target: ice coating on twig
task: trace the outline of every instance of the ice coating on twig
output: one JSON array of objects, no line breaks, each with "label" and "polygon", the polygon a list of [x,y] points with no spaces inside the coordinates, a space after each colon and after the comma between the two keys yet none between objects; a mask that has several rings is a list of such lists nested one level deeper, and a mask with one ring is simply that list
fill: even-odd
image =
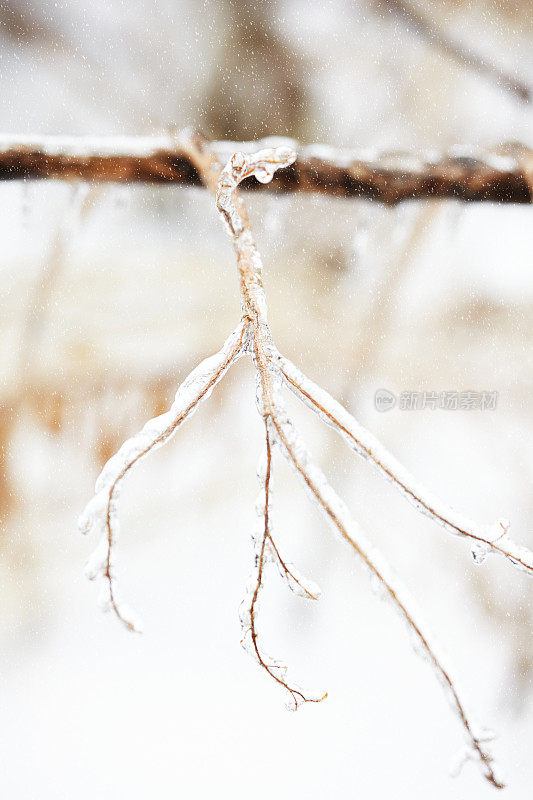
[{"label": "ice coating on twig", "polygon": [[492,753],[484,746],[484,741],[475,734],[475,727],[456,688],[456,684],[450,677],[448,668],[444,666],[445,660],[435,644],[428,635],[426,626],[421,624],[422,617],[412,598],[399,582],[375,547],[371,546],[362,530],[352,519],[346,506],[329,484],[321,470],[313,463],[291,420],[281,410],[273,416],[272,423],[280,443],[290,464],[307,490],[312,500],[332,525],[338,536],[353,549],[365,566],[373,579],[382,585],[384,595],[407,624],[414,640],[416,650],[433,668],[448,697],[452,707],[457,714],[466,734],[471,748],[480,764],[485,777],[499,789],[503,786],[497,776]]},{"label": "ice coating on twig", "polygon": [[323,692],[312,692],[305,690],[288,678],[286,666],[266,653],[260,645],[257,629],[257,620],[260,603],[260,593],[264,582],[266,569],[269,562],[275,561],[283,578],[287,581],[293,591],[296,585],[303,596],[315,597],[289,568],[280,555],[272,537],[271,516],[271,479],[272,451],[269,424],[266,419],[265,426],[266,447],[259,463],[257,472],[261,488],[256,506],[257,514],[257,522],[253,532],[254,556],[254,566],[246,587],[246,593],[239,610],[242,633],[241,643],[246,651],[274,680],[288,692],[290,699],[287,707],[294,711],[304,702],[319,702],[327,695]]},{"label": "ice coating on twig", "polygon": [[526,572],[533,573],[533,553],[526,548],[515,543],[508,537],[509,521],[501,519],[490,525],[481,525],[467,518],[447,505],[418,482],[401,463],[334,398],[308,378],[293,364],[280,354],[278,358],[281,371],[289,388],[328,425],[343,437],[351,449],[373,465],[385,479],[392,483],[417,510],[432,519],[451,533],[471,540],[473,558],[476,563],[481,563],[490,552],[498,553]]},{"label": "ice coating on twig", "polygon": [[233,197],[234,192],[240,182],[253,174],[260,183],[269,183],[277,170],[288,166],[296,160],[297,154],[292,148],[285,146],[274,148],[267,148],[252,154],[245,154],[241,152],[236,152],[227,163],[220,176],[216,198],[217,207],[221,214],[227,226],[229,235],[233,237],[240,235],[245,229],[246,223],[236,207]]},{"label": "ice coating on twig", "polygon": [[86,572],[89,579],[103,578],[105,585],[104,608],[111,608],[128,629],[139,632],[140,628],[132,614],[119,599],[116,587],[115,568],[115,549],[119,532],[118,505],[120,486],[122,481],[132,467],[145,456],[170,440],[182,422],[193,414],[201,403],[209,397],[213,388],[223,376],[229,367],[242,353],[247,325],[242,321],[228,338],[219,352],[203,361],[190,373],[177,390],[174,401],[169,411],[148,421],[140,432],[125,442],[118,451],[105,465],[96,482],[95,495],[79,519],[79,528],[82,533],[97,532],[101,537],[96,549],[87,564]]},{"label": "ice coating on twig", "polygon": [[291,699],[290,708],[295,709],[303,702],[318,702],[326,696],[323,692],[306,692],[288,679],[286,667],[265,654],[259,646],[256,625],[256,620],[260,593],[268,561],[274,561],[282,577],[294,592],[308,598],[317,598],[319,589],[302,578],[292,565],[283,559],[273,539],[270,508],[271,489],[270,485],[272,453],[270,417],[274,402],[280,402],[281,377],[273,359],[276,352],[268,324],[266,299],[262,283],[262,262],[250,228],[244,206],[236,195],[236,188],[241,181],[252,175],[262,182],[271,180],[276,170],[289,165],[296,159],[296,153],[288,147],[266,148],[252,155],[235,153],[221,173],[216,192],[216,202],[223,222],[236,250],[241,278],[241,298],[243,315],[251,320],[250,350],[257,372],[256,406],[265,423],[266,451],[257,470],[262,490],[257,503],[258,525],[254,537],[254,568],[240,612],[243,646],[265,671],[289,693]]},{"label": "ice coating on twig", "polygon": [[[273,563],[277,568],[280,576],[291,591],[299,597],[317,600],[321,594],[321,589],[315,582],[300,573],[293,563],[282,556],[274,540],[272,511],[272,488],[269,476],[268,487],[268,527],[263,558],[265,563]],[[265,523],[267,515],[266,501],[267,503],[266,477],[267,469],[271,474],[271,463],[274,450],[271,431],[267,428],[269,421],[265,421],[265,431],[268,436],[268,444],[260,458],[257,467],[257,475],[261,488],[256,503],[257,522],[252,535],[255,550],[262,545],[262,540],[265,533]],[[262,408],[260,402],[258,408]]]}]

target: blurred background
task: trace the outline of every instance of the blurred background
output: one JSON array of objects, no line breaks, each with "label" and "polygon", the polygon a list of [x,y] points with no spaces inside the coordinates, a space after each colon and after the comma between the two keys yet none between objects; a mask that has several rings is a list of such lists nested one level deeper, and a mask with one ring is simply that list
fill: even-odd
[{"label": "blurred background", "polygon": [[[76,518],[90,498],[99,469],[125,438],[170,405],[177,385],[200,359],[217,350],[239,317],[234,256],[207,191],[168,186],[80,186],[44,181],[0,184],[0,375],[0,508],[1,794],[22,800],[171,797],[256,797],[489,798],[494,792],[471,763],[452,781],[448,768],[464,739],[431,670],[413,653],[402,623],[370,590],[366,574],[329,530],[284,464],[275,460],[275,521],[280,548],[322,587],[323,597],[314,605],[291,595],[273,571],[267,580],[259,622],[266,651],[283,659],[298,682],[330,691],[326,702],[287,713],[283,693],[242,651],[237,610],[251,566],[257,462],[263,441],[251,363],[242,359],[172,443],[135,469],[121,493],[120,576],[123,596],[143,615],[146,634],[133,637],[97,608],[97,589],[83,577],[84,562],[96,543],[77,536]],[[346,1],[254,3],[247,0],[42,2],[0,2],[1,131],[11,134],[147,134],[193,125],[212,138],[253,139],[272,134],[335,145],[420,150],[462,144],[491,147],[514,140],[533,147],[532,106],[497,71],[533,87],[533,10],[527,0]],[[525,206],[415,201],[389,210],[371,201],[264,195],[248,198],[249,209],[264,260],[272,329],[279,348],[340,400],[422,481],[450,504],[480,522],[509,516],[514,539],[532,547],[532,208]],[[509,780],[506,798],[526,798],[533,780],[532,581],[495,557],[476,567],[467,546],[423,518],[304,409],[288,401],[318,462],[418,600],[479,720],[499,732],[496,750]],[[375,410],[374,393],[378,391],[497,391],[496,410]]]}]

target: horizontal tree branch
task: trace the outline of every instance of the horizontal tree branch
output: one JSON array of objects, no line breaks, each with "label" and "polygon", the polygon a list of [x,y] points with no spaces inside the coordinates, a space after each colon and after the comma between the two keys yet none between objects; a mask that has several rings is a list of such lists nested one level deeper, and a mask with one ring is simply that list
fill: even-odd
[{"label": "horizontal tree branch", "polygon": [[[454,198],[463,200],[514,203],[530,203],[533,199],[533,151],[523,145],[507,144],[495,151],[484,151],[471,147],[454,147],[443,153],[433,152],[420,155],[379,150],[342,150],[323,145],[302,146],[292,140],[272,137],[258,142],[206,142],[223,163],[237,150],[248,152],[261,147],[287,144],[297,151],[299,157],[292,166],[278,172],[271,183],[261,184],[251,178],[242,184],[243,188],[266,191],[319,193],[341,197],[365,197],[391,205],[407,199]],[[166,135],[147,137],[73,137],[0,135],[0,180],[33,179],[51,179],[132,183],[141,182],[201,185],[201,179],[187,156],[183,136]]]}]

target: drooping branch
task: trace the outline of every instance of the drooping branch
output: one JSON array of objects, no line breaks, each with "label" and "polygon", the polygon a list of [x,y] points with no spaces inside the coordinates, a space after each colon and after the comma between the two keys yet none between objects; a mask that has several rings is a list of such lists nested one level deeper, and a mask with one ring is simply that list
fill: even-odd
[{"label": "drooping branch", "polygon": [[515,566],[533,576],[533,552],[513,541],[508,535],[509,521],[501,519],[490,525],[480,525],[454,510],[420,484],[399,461],[336,400],[306,377],[298,368],[280,354],[278,358],[283,377],[290,389],[328,425],[341,435],[351,449],[374,466],[382,476],[396,487],[415,508],[453,534],[470,541],[475,562],[481,563],[489,553],[493,552],[503,556]]},{"label": "drooping branch", "polygon": [[407,624],[422,655],[432,667],[446,691],[452,707],[456,713],[467,737],[467,757],[477,760],[486,779],[497,788],[504,788],[504,783],[499,775],[488,743],[490,739],[474,725],[443,658],[420,620],[420,613],[411,597],[401,585],[377,550],[369,544],[363,531],[351,517],[344,503],[328,483],[322,472],[312,461],[303,443],[290,419],[275,412],[273,423],[280,445],[287,459],[312,499],[340,537],[363,563],[373,580],[394,609]]},{"label": "drooping branch", "polygon": [[[510,143],[490,152],[468,146],[454,147],[447,151],[417,154],[394,151],[342,149],[321,145],[302,146],[292,140],[266,139],[259,142],[205,142],[207,146],[223,164],[237,151],[249,153],[275,145],[285,144],[297,152],[297,158],[292,165],[276,174],[271,182],[263,185],[249,177],[241,188],[279,192],[319,193],[339,197],[364,197],[390,205],[409,199],[453,198],[473,202],[530,203],[533,197],[532,174],[533,152],[525,146]],[[164,135],[149,137],[87,137],[21,136],[4,134],[0,136],[0,180],[39,179],[77,180],[128,183],[147,182],[199,186],[202,181],[184,143],[187,136]]]},{"label": "drooping branch", "polygon": [[95,529],[102,537],[87,565],[87,576],[92,580],[98,578],[103,579],[102,601],[105,610],[112,610],[125,627],[132,631],[140,632],[140,624],[130,610],[120,601],[116,587],[115,564],[115,549],[119,531],[118,508],[119,493],[123,481],[135,465],[147,455],[170,440],[184,421],[189,418],[208,397],[234,361],[242,355],[247,325],[242,321],[228,338],[219,352],[203,361],[190,373],[177,390],[174,402],[169,411],[147,422],[141,431],[126,441],[115,455],[106,463],[96,483],[94,496],[85,509],[78,522],[80,531],[85,534]]},{"label": "drooping branch", "polygon": [[265,571],[269,561],[276,561],[281,575],[296,593],[312,599],[317,599],[318,593],[317,588],[307,588],[300,578],[281,557],[272,535],[271,502],[272,446],[269,419],[264,420],[266,445],[265,456],[258,470],[258,474],[261,484],[261,493],[258,503],[258,528],[254,536],[254,567],[240,611],[242,634],[241,642],[244,648],[268,674],[272,679],[287,691],[290,697],[290,709],[295,710],[304,702],[319,702],[327,696],[322,692],[312,694],[288,679],[286,666],[265,653],[260,645],[257,624],[257,619],[260,595],[265,577]]},{"label": "drooping branch", "polygon": [[478,761],[487,780],[500,789],[504,784],[496,772],[488,736],[474,725],[447,666],[421,623],[418,610],[378,552],[373,548],[319,468],[314,464],[287,413],[281,392],[284,382],[325,421],[341,433],[353,450],[368,459],[425,513],[485,549],[503,554],[516,566],[533,571],[532,554],[508,540],[506,524],[500,523],[493,529],[478,526],[453,512],[418,486],[398,462],[333,399],[309,381],[276,350],[267,319],[267,306],[262,277],[262,264],[243,201],[238,192],[239,184],[253,176],[261,183],[270,181],[277,170],[291,167],[298,155],[286,145],[250,153],[235,152],[223,168],[213,145],[196,135],[182,135],[178,143],[212,194],[236,253],[241,295],[241,322],[219,353],[198,366],[180,388],[170,411],[148,423],[140,433],[126,442],[105,467],[96,485],[96,495],[87,508],[80,525],[84,532],[97,528],[103,540],[91,563],[90,574],[103,577],[107,603],[127,627],[135,631],[135,623],[117,599],[114,584],[114,550],[118,530],[117,505],[119,486],[130,470],[144,456],[167,441],[219,381],[236,358],[245,353],[251,355],[256,369],[258,410],[265,428],[266,456],[258,472],[261,484],[255,542],[254,570],[241,611],[244,645],[271,677],[289,693],[294,708],[304,702],[320,702],[325,694],[304,692],[286,678],[286,668],[265,655],[258,642],[257,623],[258,602],[267,561],[274,561],[290,588],[309,598],[318,596],[283,558],[273,540],[271,517],[271,474],[273,449],[277,447],[303,483],[316,506],[367,569],[375,585],[406,622],[423,657],[430,663],[448,694],[468,740],[467,756]]},{"label": "drooping branch", "polygon": [[257,628],[257,606],[264,578],[264,570],[268,558],[276,562],[281,575],[291,590],[304,597],[316,600],[319,590],[300,577],[297,571],[282,558],[272,536],[270,505],[271,465],[272,460],[271,429],[275,406],[280,402],[279,393],[281,378],[272,366],[275,349],[267,319],[267,306],[262,277],[262,261],[253,236],[245,206],[237,191],[238,184],[253,174],[261,183],[270,181],[277,170],[289,166],[295,160],[295,153],[287,147],[265,149],[248,156],[240,152],[234,154],[223,169],[205,141],[199,135],[190,140],[190,155],[210,192],[215,196],[217,208],[236,253],[240,280],[241,312],[250,327],[249,347],[257,372],[257,398],[265,429],[266,445],[266,459],[258,471],[262,492],[258,505],[259,529],[254,537],[255,551],[254,568],[241,609],[242,643],[245,649],[274,680],[287,691],[291,699],[291,709],[296,710],[302,703],[322,701],[328,693],[304,690],[287,677],[287,667],[264,653],[259,644]]},{"label": "drooping branch", "polygon": [[[467,738],[469,755],[478,761],[487,780],[499,789],[505,786],[496,772],[494,760],[486,739],[475,727],[447,667],[419,620],[419,614],[412,602],[376,549],[370,546],[360,528],[351,518],[345,505],[313,462],[286,411],[281,394],[282,381],[289,366],[275,348],[267,319],[267,306],[262,279],[262,261],[254,239],[244,204],[237,191],[240,183],[253,173],[259,181],[269,181],[277,169],[289,166],[297,155],[284,147],[263,150],[248,156],[241,152],[235,153],[220,174],[216,192],[217,207],[236,252],[240,279],[242,314],[250,323],[250,346],[257,372],[258,409],[264,421],[266,431],[267,457],[261,480],[264,487],[264,501],[261,505],[262,536],[258,537],[259,552],[257,556],[256,576],[251,588],[249,603],[245,600],[244,629],[249,641],[248,648],[264,669],[291,694],[295,708],[301,702],[324,699],[319,696],[306,696],[286,682],[284,667],[279,677],[277,664],[272,668],[262,655],[257,643],[255,624],[255,606],[261,586],[265,548],[269,538],[269,489],[271,469],[271,437],[305,486],[312,499],[340,537],[362,561],[373,579],[411,630],[422,653],[432,666],[449,695]],[[198,139],[190,151],[212,191],[218,166],[206,156],[204,143]]]}]

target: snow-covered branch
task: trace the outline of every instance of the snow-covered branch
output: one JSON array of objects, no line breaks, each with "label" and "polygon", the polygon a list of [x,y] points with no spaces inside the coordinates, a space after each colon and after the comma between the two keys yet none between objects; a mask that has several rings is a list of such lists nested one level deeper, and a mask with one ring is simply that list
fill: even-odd
[{"label": "snow-covered branch", "polygon": [[[407,199],[453,198],[468,201],[483,201],[507,203],[528,203],[532,201],[531,175],[533,154],[525,145],[509,144],[491,151],[471,146],[455,146],[444,152],[411,153],[373,149],[343,149],[322,145],[303,146],[293,140],[271,137],[258,142],[205,142],[206,146],[225,164],[235,151],[247,154],[275,146],[288,146],[297,153],[296,161],[288,168],[276,174],[272,181],[262,184],[252,180],[245,181],[242,188],[253,189],[265,188],[277,192],[319,193],[341,197],[365,197],[391,205]],[[134,183],[138,182],[173,183],[185,185],[201,185],[202,181],[188,154],[186,139],[193,136],[189,131],[178,135],[103,137],[32,136],[0,134],[0,180],[33,179],[52,179]]]}]

